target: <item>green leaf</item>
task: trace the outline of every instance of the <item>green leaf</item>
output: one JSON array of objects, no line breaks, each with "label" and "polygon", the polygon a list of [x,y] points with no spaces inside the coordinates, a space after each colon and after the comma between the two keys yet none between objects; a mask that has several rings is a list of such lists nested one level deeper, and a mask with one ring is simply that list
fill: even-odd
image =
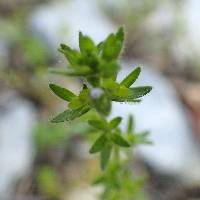
[{"label": "green leaf", "polygon": [[71,121],[78,117],[79,117],[86,113],[90,110],[90,107],[88,106],[85,106],[81,107],[77,109],[70,109],[66,110],[63,112],[59,114],[50,121],[53,123],[58,123],[66,121]]},{"label": "green leaf", "polygon": [[111,97],[112,101],[123,102],[139,102],[142,100],[138,99],[149,93],[152,89],[152,87],[148,86],[144,86],[142,87],[138,87],[130,88],[128,89],[128,93],[125,95],[121,96],[117,94],[112,94]]},{"label": "green leaf", "polygon": [[95,128],[98,129],[102,130],[107,129],[106,123],[102,120],[101,121],[99,120],[89,120],[88,123]]},{"label": "green leaf", "polygon": [[117,32],[116,34],[116,38],[120,41],[121,41],[122,44],[124,41],[125,36],[124,32],[124,28],[122,27],[120,27]]},{"label": "green leaf", "polygon": [[100,42],[97,46],[98,53],[100,54],[102,52],[103,48],[104,42]]},{"label": "green leaf", "polygon": [[72,92],[65,88],[59,86],[55,84],[49,84],[50,89],[58,96],[62,99],[66,100],[67,101],[73,100],[71,99],[77,96],[76,95],[72,93]]},{"label": "green leaf", "polygon": [[89,151],[91,153],[96,153],[101,151],[104,147],[107,141],[107,138],[105,134],[102,134],[95,142],[92,146]]},{"label": "green leaf", "polygon": [[132,133],[134,128],[133,120],[133,116],[131,115],[130,114],[128,120],[127,133]]},{"label": "green leaf", "polygon": [[106,180],[104,176],[99,176],[101,177],[95,178],[97,179],[93,181],[92,185],[94,185],[94,186],[99,184],[103,184]]},{"label": "green leaf", "polygon": [[82,58],[80,53],[76,50],[71,49],[70,47],[64,44],[61,44],[59,49],[57,50],[64,54],[68,61],[72,66],[76,65],[80,65],[79,64]]},{"label": "green leaf", "polygon": [[92,52],[96,52],[97,50],[97,49],[94,43],[90,37],[86,36],[84,36],[80,31],[79,34],[79,47],[82,54],[87,54],[85,55],[92,53]]},{"label": "green leaf", "polygon": [[105,60],[110,61],[116,59],[119,55],[121,51],[123,43],[119,40],[115,38],[117,37],[113,34],[110,34],[104,43],[103,47],[102,56]]},{"label": "green leaf", "polygon": [[105,90],[109,92],[112,91],[114,93],[118,92],[120,85],[113,80],[109,78],[103,78],[105,79],[101,79],[101,87],[105,89],[107,89]]},{"label": "green leaf", "polygon": [[76,109],[81,107],[81,106],[85,105],[85,102],[83,102],[77,97],[74,98],[69,102],[68,107],[72,109]]},{"label": "green leaf", "polygon": [[120,68],[119,64],[115,61],[110,61],[112,62],[102,62],[99,67],[101,75],[102,76],[106,78],[114,77],[115,79],[117,76],[117,72],[118,72]]},{"label": "green leaf", "polygon": [[123,85],[128,88],[136,81],[139,76],[140,72],[141,72],[141,68],[139,67],[138,67],[132,71],[120,84]]},{"label": "green leaf", "polygon": [[98,112],[104,115],[108,115],[110,113],[111,107],[111,105],[112,107],[111,102],[108,96],[104,93],[98,98],[93,98],[92,96],[92,101],[93,105]]},{"label": "green leaf", "polygon": [[148,137],[150,133],[148,131],[144,131],[144,132],[137,134],[131,135],[131,133],[128,137],[128,139],[130,143],[135,145],[142,144],[146,144],[150,145],[153,144],[151,140],[150,141]]},{"label": "green leaf", "polygon": [[107,166],[111,155],[112,149],[112,145],[107,143],[103,149],[102,150],[100,155],[101,157],[100,156],[101,168],[103,170],[105,170]]},{"label": "green leaf", "polygon": [[121,117],[117,117],[113,119],[112,119],[109,124],[109,127],[112,129],[116,128],[120,123],[121,123],[122,119]]},{"label": "green leaf", "polygon": [[87,66],[77,66],[73,68],[72,67],[68,67],[68,68],[64,70],[62,69],[51,69],[50,72],[56,74],[67,76],[89,76],[93,73],[91,69]]},{"label": "green leaf", "polygon": [[111,139],[112,139],[113,142],[118,145],[124,147],[130,147],[130,145],[123,137],[118,134],[113,134]]}]

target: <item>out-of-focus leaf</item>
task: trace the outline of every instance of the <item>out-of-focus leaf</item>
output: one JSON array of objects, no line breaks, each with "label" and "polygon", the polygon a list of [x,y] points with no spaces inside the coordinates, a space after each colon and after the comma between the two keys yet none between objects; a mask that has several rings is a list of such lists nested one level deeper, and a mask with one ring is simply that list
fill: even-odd
[{"label": "out-of-focus leaf", "polygon": [[118,145],[124,147],[130,147],[130,145],[121,135],[117,134],[113,134],[111,139],[112,139],[113,142]]},{"label": "out-of-focus leaf", "polygon": [[98,98],[94,98],[92,99],[93,105],[97,110],[99,112],[104,115],[108,115],[110,113],[111,107],[111,102],[108,96],[104,93]]},{"label": "out-of-focus leaf", "polygon": [[58,96],[63,99],[67,101],[69,101],[73,98],[77,96],[76,95],[67,89],[59,86],[55,84],[49,84],[50,89]]},{"label": "out-of-focus leaf", "polygon": [[90,151],[88,152],[92,153],[96,153],[101,151],[104,147],[107,141],[107,138],[105,134],[102,134],[95,142],[90,149]]},{"label": "out-of-focus leaf", "polygon": [[120,41],[121,41],[122,44],[124,41],[125,34],[124,33],[124,28],[122,27],[120,27],[117,32],[116,34],[116,38]]},{"label": "out-of-focus leaf", "polygon": [[104,42],[100,42],[97,46],[98,53],[100,54],[102,52],[103,48]]},{"label": "out-of-focus leaf", "polygon": [[96,185],[104,183],[106,179],[105,178],[104,176],[101,176],[99,177],[95,180],[93,181],[93,185]]},{"label": "out-of-focus leaf", "polygon": [[112,145],[108,143],[104,146],[104,147],[101,152],[100,163],[101,161],[101,169],[104,170],[105,170],[109,161],[111,155],[112,149]]},{"label": "out-of-focus leaf", "polygon": [[132,71],[120,84],[126,86],[124,87],[128,87],[129,88],[137,79],[138,78],[141,71],[141,69],[142,68],[138,67]]},{"label": "out-of-focus leaf", "polygon": [[132,133],[134,128],[134,123],[132,115],[129,115],[127,129],[127,133]]},{"label": "out-of-focus leaf", "polygon": [[56,74],[68,76],[89,76],[93,73],[91,69],[87,66],[78,66],[71,68],[70,66],[69,68],[62,70],[64,69],[51,69],[50,72]]},{"label": "out-of-focus leaf", "polygon": [[88,123],[95,128],[98,129],[102,130],[107,129],[106,122],[105,122],[101,120],[102,121],[98,120],[89,120]]},{"label": "out-of-focus leaf", "polygon": [[111,78],[112,76],[113,80],[117,75],[117,73],[120,68],[119,64],[115,61],[110,61],[112,62],[107,63],[109,62],[102,62],[100,66],[99,65],[101,76],[102,76],[106,78]]},{"label": "out-of-focus leaf", "polygon": [[71,49],[70,47],[64,44],[61,44],[59,49],[57,50],[64,54],[68,61],[72,66],[76,65],[80,65],[79,64],[81,60],[81,54],[76,50]]},{"label": "out-of-focus leaf", "polygon": [[129,134],[128,139],[130,143],[135,145],[140,144],[146,144],[150,145],[153,144],[151,140],[150,141],[148,137],[150,133],[148,131],[144,131],[144,132],[132,135],[130,135]]},{"label": "out-of-focus leaf", "polygon": [[115,128],[121,123],[122,119],[121,117],[117,117],[113,119],[112,119],[109,124],[109,126],[111,129]]}]

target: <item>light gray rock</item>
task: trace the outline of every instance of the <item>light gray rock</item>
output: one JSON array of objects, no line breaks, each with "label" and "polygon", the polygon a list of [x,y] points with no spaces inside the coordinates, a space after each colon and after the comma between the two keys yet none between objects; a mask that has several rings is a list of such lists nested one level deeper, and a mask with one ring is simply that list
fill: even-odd
[{"label": "light gray rock", "polygon": [[[135,116],[136,122],[136,130],[139,131],[148,130],[151,132],[150,139],[155,143],[152,145],[144,145],[137,148],[137,154],[147,162],[152,167],[162,173],[177,176],[187,184],[192,183],[199,183],[200,179],[200,152],[192,134],[191,124],[189,115],[178,98],[174,89],[170,83],[162,76],[155,71],[151,69],[144,67],[136,85],[149,85],[153,86],[152,92],[148,95],[144,97],[142,103],[133,105],[126,103],[122,104],[118,103],[114,103],[112,113],[110,117],[121,115],[123,118],[122,129],[125,129],[129,113]],[[119,80],[126,76],[131,70],[131,68],[124,68],[119,75]],[[125,63],[124,66],[133,66],[133,63]]]},{"label": "light gray rock", "polygon": [[0,101],[0,173],[0,200],[5,196],[3,195],[10,196],[14,190],[14,185],[22,176],[26,175],[32,164],[33,158],[32,135],[32,130],[35,120],[35,112],[33,106],[28,102],[20,98],[14,93],[10,92],[1,92]]}]

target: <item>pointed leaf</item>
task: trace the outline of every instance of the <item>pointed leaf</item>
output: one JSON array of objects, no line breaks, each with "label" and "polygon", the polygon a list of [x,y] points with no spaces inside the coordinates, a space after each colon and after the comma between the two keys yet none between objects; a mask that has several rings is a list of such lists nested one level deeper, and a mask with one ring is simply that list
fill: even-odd
[{"label": "pointed leaf", "polygon": [[130,145],[121,135],[117,134],[113,134],[112,139],[113,142],[118,145],[124,147],[130,147]]},{"label": "pointed leaf", "polygon": [[100,42],[97,46],[98,53],[100,54],[102,52],[103,48],[104,42]]},{"label": "pointed leaf", "polygon": [[104,147],[107,141],[107,138],[105,134],[102,134],[95,142],[92,146],[90,150],[88,151],[91,153],[96,153],[102,150]]},{"label": "pointed leaf", "polygon": [[80,63],[81,59],[81,54],[76,50],[71,49],[70,47],[64,44],[61,44],[59,49],[57,50],[64,54],[68,61],[72,66],[77,65]]},{"label": "pointed leaf", "polygon": [[98,129],[102,130],[107,129],[106,123],[104,121],[96,120],[89,120],[88,123],[95,128]]},{"label": "pointed leaf", "polygon": [[92,53],[92,52],[96,52],[97,50],[95,45],[91,38],[87,36],[84,36],[80,31],[79,36],[79,45],[81,53],[86,54],[86,55]]},{"label": "pointed leaf", "polygon": [[113,119],[112,119],[109,124],[109,127],[112,129],[116,128],[120,123],[121,123],[122,119],[121,117],[117,117]]},{"label": "pointed leaf", "polygon": [[127,133],[132,133],[134,128],[133,120],[133,116],[131,115],[129,115],[128,122],[128,127],[127,125],[128,129],[127,127]]},{"label": "pointed leaf", "polygon": [[152,89],[152,87],[148,86],[142,86],[144,87],[139,87],[129,88],[128,93],[125,95],[121,96],[117,94],[113,94],[111,97],[112,101],[123,102],[139,102],[142,100],[138,99],[149,93]]},{"label": "pointed leaf", "polygon": [[73,100],[71,99],[77,96],[76,95],[72,93],[72,92],[65,88],[59,86],[55,84],[49,84],[50,89],[58,96],[63,99],[67,101]]},{"label": "pointed leaf", "polygon": [[101,167],[102,170],[105,170],[107,166],[111,155],[112,149],[112,145],[110,144],[106,144],[104,148],[102,149],[100,157]]},{"label": "pointed leaf", "polygon": [[123,44],[120,40],[118,40],[114,34],[110,34],[104,43],[103,47],[102,56],[105,60],[110,61],[116,59],[119,55],[121,51]]},{"label": "pointed leaf", "polygon": [[141,72],[141,68],[139,67],[138,67],[132,71],[120,84],[123,85],[128,88],[136,81],[139,76],[140,72]]},{"label": "pointed leaf", "polygon": [[84,106],[82,107],[81,107],[77,109],[69,109],[61,113],[55,117],[50,121],[53,123],[57,123],[61,122],[74,120],[76,118],[81,116],[86,113],[90,110],[90,107],[88,106]]},{"label": "pointed leaf", "polygon": [[120,27],[117,32],[116,34],[116,38],[121,41],[122,44],[124,41],[125,34],[124,33],[124,28],[122,27]]},{"label": "pointed leaf", "polygon": [[150,133],[148,131],[144,131],[144,132],[137,134],[130,134],[128,137],[128,139],[130,143],[135,145],[142,144],[147,144],[149,145],[154,144],[152,142],[148,137]]},{"label": "pointed leaf", "polygon": [[51,69],[50,72],[56,74],[67,76],[90,76],[92,74],[92,70],[87,66],[77,66],[73,68],[70,67],[66,69],[62,70],[64,69]]}]

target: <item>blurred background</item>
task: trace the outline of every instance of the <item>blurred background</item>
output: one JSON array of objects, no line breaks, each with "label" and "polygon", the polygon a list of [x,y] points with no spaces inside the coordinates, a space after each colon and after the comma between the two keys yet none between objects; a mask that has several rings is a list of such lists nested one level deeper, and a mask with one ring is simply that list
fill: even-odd
[{"label": "blurred background", "polygon": [[137,84],[144,85],[152,85],[154,89],[151,94],[144,98],[143,103],[136,105],[114,103],[111,116],[120,115],[124,117],[122,129],[126,127],[126,120],[129,114],[133,114],[135,118],[137,131],[148,130],[152,133],[150,137],[154,144],[149,146],[141,146],[136,148],[134,158],[133,169],[142,176],[146,177],[145,192],[148,200],[179,200],[200,199],[200,39],[200,0],[194,0],[75,0],[0,0],[0,199],[5,200],[78,200],[95,200],[101,188],[89,186],[96,175],[100,173],[97,160],[88,154],[89,145],[83,134],[86,134],[88,128],[85,123],[72,124],[50,124],[49,120],[52,114],[63,110],[66,105],[51,93],[48,87],[50,81],[64,85],[76,93],[80,90],[80,82],[75,79],[52,75],[48,72],[49,68],[67,67],[66,60],[56,51],[60,43],[65,43],[78,48],[78,30],[89,35],[98,43],[110,33],[117,30],[118,26],[124,25],[126,32],[126,39],[124,51],[121,58],[122,69],[118,78],[123,77],[137,65],[141,65],[143,70]]}]

